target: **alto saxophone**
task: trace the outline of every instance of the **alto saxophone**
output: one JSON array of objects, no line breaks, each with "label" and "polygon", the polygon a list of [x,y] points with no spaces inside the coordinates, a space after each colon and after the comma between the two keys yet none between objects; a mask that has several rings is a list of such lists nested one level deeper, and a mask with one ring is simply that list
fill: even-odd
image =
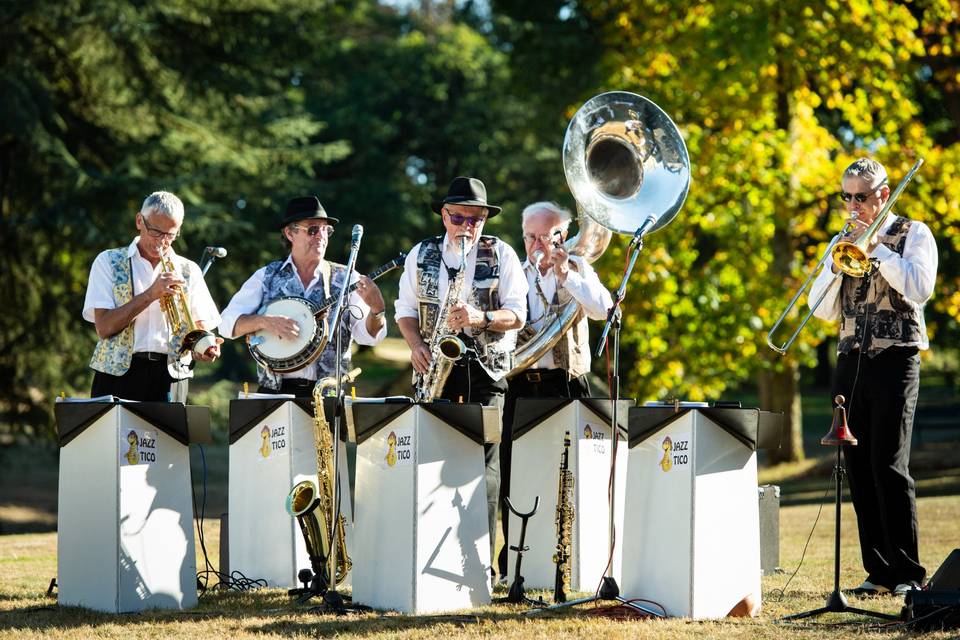
[{"label": "alto saxophone", "polygon": [[[180,288],[176,293],[162,296],[159,301],[161,309],[166,319],[172,335],[185,334],[177,357],[186,352],[205,353],[207,349],[216,345],[216,338],[213,333],[199,327],[194,321],[191,314],[189,297],[185,288]],[[160,258],[161,273],[167,273],[178,274],[171,255],[163,249],[163,245],[158,245],[158,251]]]},{"label": "alto saxophone", "polygon": [[564,435],[564,445],[559,472],[557,505],[555,518],[557,538],[556,550],[553,559],[556,565],[554,591],[554,602],[566,602],[566,593],[569,589],[571,570],[571,558],[572,529],[575,516],[573,501],[574,478],[573,472],[569,470],[569,448],[571,443],[569,430]]},{"label": "alto saxophone", "polygon": [[445,301],[439,312],[434,330],[429,343],[431,359],[427,372],[414,374],[414,399],[418,402],[431,402],[442,394],[443,388],[455,362],[461,358],[466,350],[466,346],[448,325],[450,308],[458,302],[466,274],[466,264],[465,237],[460,237],[461,262],[459,269],[449,284]]},{"label": "alto saxophone", "polygon": [[[341,513],[337,519],[335,530],[337,548],[336,567],[332,567],[331,539],[329,523],[337,512],[333,503],[334,487],[333,466],[333,442],[325,415],[323,401],[325,391],[336,387],[336,380],[332,377],[324,377],[316,383],[312,392],[314,407],[313,434],[317,452],[317,467],[318,485],[310,480],[304,480],[295,485],[286,497],[285,506],[288,513],[297,519],[305,541],[313,572],[312,592],[319,593],[343,582],[353,565],[347,551],[345,536],[345,517]],[[352,381],[359,373],[360,369],[354,369],[345,376],[346,381]]]}]

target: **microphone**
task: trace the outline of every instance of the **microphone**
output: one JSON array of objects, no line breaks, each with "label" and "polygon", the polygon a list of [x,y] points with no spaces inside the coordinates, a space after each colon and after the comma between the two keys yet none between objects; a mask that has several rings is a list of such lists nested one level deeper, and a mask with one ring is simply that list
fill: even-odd
[{"label": "microphone", "polygon": [[351,251],[358,250],[363,234],[363,226],[359,224],[355,224],[352,229],[351,246]]},{"label": "microphone", "polygon": [[227,250],[223,247],[219,247],[209,246],[205,248],[205,252],[217,258],[225,258],[227,255]]}]

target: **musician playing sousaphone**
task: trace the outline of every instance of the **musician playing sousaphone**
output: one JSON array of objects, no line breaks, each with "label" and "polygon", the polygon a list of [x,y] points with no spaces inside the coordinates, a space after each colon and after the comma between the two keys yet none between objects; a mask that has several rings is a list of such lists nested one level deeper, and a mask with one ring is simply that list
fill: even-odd
[{"label": "musician playing sousaphone", "polygon": [[[466,346],[466,352],[455,361],[446,378],[431,387],[439,387],[436,397],[453,401],[478,402],[488,406],[502,406],[507,385],[505,377],[511,368],[517,330],[526,316],[526,283],[518,257],[512,247],[495,237],[482,234],[485,222],[500,213],[501,208],[488,203],[484,184],[476,178],[458,177],[452,181],[447,194],[433,209],[441,217],[446,233],[420,242],[408,254],[400,281],[399,296],[395,304],[397,323],[411,350],[414,370],[422,376],[428,375],[440,355],[431,351],[431,344],[440,322]],[[485,444],[485,470],[491,551],[493,555],[500,478],[498,444]],[[448,300],[451,283],[460,289]],[[432,400],[433,390],[425,397]]]},{"label": "musician playing sousaphone", "polygon": [[[197,264],[176,254],[171,244],[179,236],[184,217],[184,207],[180,199],[172,193],[157,191],[145,199],[134,221],[139,233],[128,246],[104,251],[95,259],[90,272],[82,316],[94,324],[99,339],[89,366],[95,371],[91,391],[91,397],[111,395],[131,400],[148,401],[186,401],[187,378],[192,376],[193,359],[212,361],[219,357],[222,340],[207,333],[217,327],[220,317]],[[179,307],[178,313],[189,318],[173,317],[166,311],[168,307]],[[192,334],[202,335],[199,341],[192,341]]]},{"label": "musician playing sousaphone", "polygon": [[[328,215],[316,196],[293,198],[288,204],[280,222],[282,241],[290,254],[284,259],[275,261],[257,270],[234,296],[224,311],[220,331],[224,337],[235,339],[257,333],[289,341],[299,340],[306,328],[289,316],[260,313],[273,301],[288,296],[303,298],[318,304],[331,296],[338,296],[347,279],[346,266],[325,260],[325,254],[338,219]],[[357,286],[346,298],[348,307],[341,328],[343,335],[342,372],[350,369],[350,341],[371,346],[381,343],[386,334],[385,307],[381,291],[370,278],[353,272],[349,282]],[[280,373],[259,365],[260,392],[292,394],[298,397],[310,397],[316,380],[336,374],[336,338],[333,327],[329,327],[330,336],[317,358],[295,371]],[[329,319],[337,315],[335,306],[328,313]]]},{"label": "musician playing sousaphone", "polygon": [[[542,330],[557,309],[573,300],[581,309],[572,325],[532,367],[518,373],[509,379],[509,388],[505,397],[504,418],[500,451],[501,479],[501,500],[509,494],[511,461],[513,415],[517,399],[523,397],[561,397],[574,398],[590,396],[587,374],[590,370],[590,350],[587,320],[604,320],[612,303],[611,294],[603,285],[595,271],[583,257],[569,254],[564,245],[571,220],[571,213],[553,202],[535,202],[522,211],[523,240],[527,258],[522,264],[528,285],[526,323],[520,335],[520,341]],[[507,571],[507,547],[505,543],[498,557],[498,572],[503,580]],[[504,540],[508,540],[508,517],[501,520]]]}]

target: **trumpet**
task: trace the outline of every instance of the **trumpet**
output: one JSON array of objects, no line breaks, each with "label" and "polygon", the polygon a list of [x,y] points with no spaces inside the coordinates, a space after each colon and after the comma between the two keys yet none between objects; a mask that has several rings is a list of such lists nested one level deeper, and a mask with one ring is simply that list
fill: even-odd
[{"label": "trumpet", "polygon": [[[870,225],[854,240],[845,239],[850,231],[853,223],[847,222],[841,231],[829,243],[822,257],[767,334],[767,345],[782,356],[788,350],[823,301],[837,279],[844,275],[857,278],[861,278],[870,274],[874,268],[868,254],[868,248],[872,240],[886,219],[888,213],[906,186],[918,171],[924,160],[920,157],[901,181]],[[837,270],[829,284],[813,304],[809,305],[809,310],[795,330],[785,342],[779,345],[774,342],[774,335],[788,314],[793,310],[801,296],[820,273],[829,258]]]},{"label": "trumpet", "polygon": [[[159,301],[161,309],[167,321],[172,335],[184,335],[177,357],[181,356],[186,352],[193,352],[198,355],[202,355],[211,347],[216,345],[216,336],[211,332],[200,328],[194,320],[190,310],[190,302],[186,289],[182,288],[173,294],[164,296]],[[157,246],[160,258],[161,272],[170,273],[177,273],[172,257],[161,244]]]}]

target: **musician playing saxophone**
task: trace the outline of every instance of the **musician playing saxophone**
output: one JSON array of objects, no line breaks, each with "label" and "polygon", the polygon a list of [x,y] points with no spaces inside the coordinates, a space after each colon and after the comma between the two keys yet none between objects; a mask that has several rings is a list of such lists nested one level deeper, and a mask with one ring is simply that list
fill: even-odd
[{"label": "musician playing saxophone", "polygon": [[[162,310],[160,300],[166,296],[185,296],[197,328],[214,330],[220,321],[220,316],[197,264],[176,254],[171,246],[180,233],[184,217],[184,205],[173,193],[157,191],[146,198],[135,218],[138,235],[128,246],[108,250],[99,254],[91,268],[82,316],[94,324],[99,339],[89,366],[95,371],[90,396],[112,395],[130,400],[151,401],[185,401],[187,381],[192,375],[193,358],[211,362],[220,356],[220,339],[202,353],[181,352],[180,346],[190,327],[172,328]],[[161,251],[170,259],[171,270],[163,270]]]},{"label": "musician playing saxophone", "polygon": [[[500,446],[501,484],[501,500],[510,493],[510,482],[513,416],[517,399],[521,397],[558,397],[577,398],[591,395],[587,378],[591,361],[587,319],[604,320],[612,303],[611,295],[588,262],[579,256],[569,255],[563,244],[567,237],[571,216],[569,211],[552,202],[537,202],[526,206],[521,215],[526,259],[523,266],[528,285],[526,323],[520,334],[520,340],[541,330],[552,318],[552,312],[572,299],[578,303],[580,310],[571,328],[530,368],[512,377],[505,397],[504,424]],[[501,577],[507,573],[507,545],[503,546],[497,560]],[[501,522],[504,540],[508,540],[508,517]]]},{"label": "musician playing saxophone", "polygon": [[[449,286],[461,264],[460,239],[465,238],[465,274],[458,299],[447,310],[447,324],[467,345],[467,352],[454,365],[442,389],[441,398],[501,407],[507,386],[505,376],[510,371],[517,330],[526,316],[526,283],[518,257],[511,247],[494,236],[481,235],[486,221],[500,213],[501,208],[488,203],[485,186],[477,178],[459,177],[453,180],[446,196],[432,208],[441,217],[446,233],[420,242],[408,253],[395,306],[397,323],[412,352],[412,364],[417,373],[427,373],[432,357],[429,344]],[[491,555],[493,550],[500,478],[498,444],[485,444],[485,475],[487,492]]]},{"label": "musician playing saxophone", "polygon": [[[301,297],[319,303],[329,296],[337,296],[347,280],[346,266],[325,260],[325,254],[338,219],[328,215],[316,196],[293,198],[288,204],[279,224],[282,240],[289,254],[285,259],[272,262],[256,271],[233,297],[224,312],[220,332],[225,337],[234,339],[263,330],[287,340],[300,337],[301,328],[295,320],[284,316],[257,313],[267,304],[283,296]],[[386,335],[385,304],[379,288],[370,278],[353,272],[349,284],[357,283],[357,288],[346,297],[348,308],[344,313],[341,328],[343,336],[342,372],[350,371],[350,340],[370,347],[380,343]],[[316,380],[335,375],[336,365],[336,336],[334,327],[329,327],[330,337],[316,361],[290,373],[278,373],[258,366],[260,392],[292,394],[298,397],[310,397]],[[336,317],[335,307],[329,311],[328,318]]]}]

